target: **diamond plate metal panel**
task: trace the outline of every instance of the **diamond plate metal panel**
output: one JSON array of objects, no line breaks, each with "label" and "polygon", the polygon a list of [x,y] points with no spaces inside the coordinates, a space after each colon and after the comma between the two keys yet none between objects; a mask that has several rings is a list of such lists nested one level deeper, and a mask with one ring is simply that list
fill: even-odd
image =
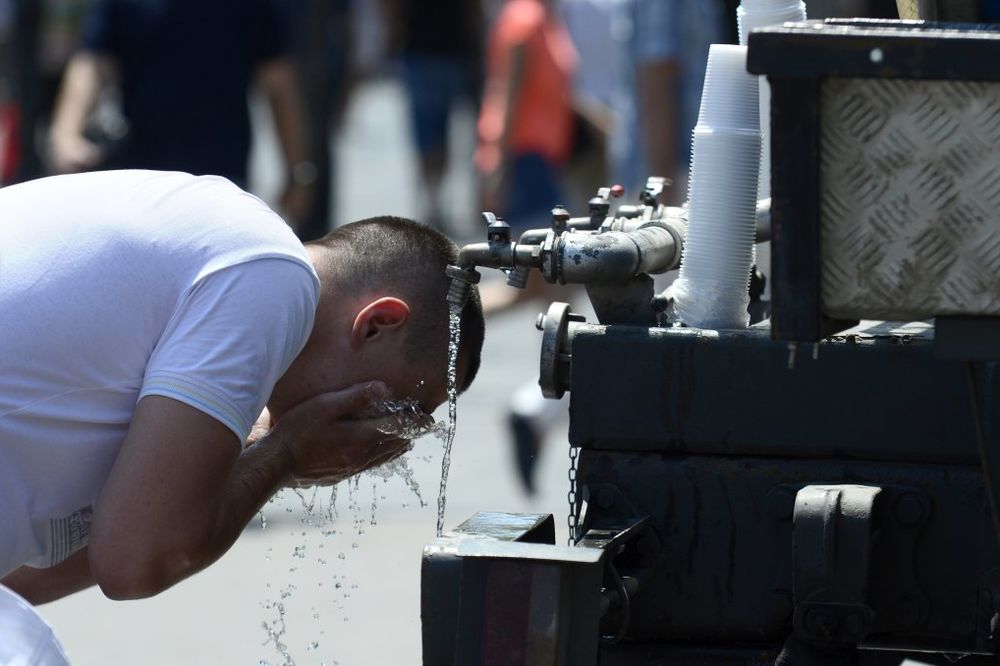
[{"label": "diamond plate metal panel", "polygon": [[948,314],[1000,315],[1000,83],[953,81],[830,77],[821,85],[820,174],[821,263],[823,312],[830,316],[849,319],[919,319]]}]

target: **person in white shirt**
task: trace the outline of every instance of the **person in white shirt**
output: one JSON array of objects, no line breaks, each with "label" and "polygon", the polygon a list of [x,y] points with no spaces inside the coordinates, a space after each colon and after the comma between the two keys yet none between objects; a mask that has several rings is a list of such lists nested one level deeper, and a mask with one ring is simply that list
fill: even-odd
[{"label": "person in white shirt", "polygon": [[[228,549],[260,506],[281,487],[335,482],[401,454],[409,443],[384,434],[363,413],[384,397],[412,398],[429,414],[446,399],[448,320],[446,265],[456,260],[457,248],[440,233],[409,220],[384,216],[347,225],[304,247],[268,206],[224,179],[170,172],[114,171],[48,178],[0,189],[0,547],[0,582],[32,603],[45,603],[96,583],[110,599],[151,597],[212,563]],[[467,387],[477,372],[484,330],[477,293],[462,312],[459,388]]]}]

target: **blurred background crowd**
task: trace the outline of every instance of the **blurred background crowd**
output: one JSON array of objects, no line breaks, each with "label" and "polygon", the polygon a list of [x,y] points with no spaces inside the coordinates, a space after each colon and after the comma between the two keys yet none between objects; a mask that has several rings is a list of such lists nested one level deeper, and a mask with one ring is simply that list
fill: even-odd
[{"label": "blurred background crowd", "polygon": [[[650,174],[672,179],[665,203],[681,204],[685,197],[691,132],[696,120],[709,43],[737,42],[734,0],[0,0],[0,186],[56,173],[115,168],[154,168],[222,175],[264,197],[306,241],[365,214],[401,213],[435,226],[460,243],[482,239],[478,210],[494,210],[518,231],[548,225],[551,207],[561,203],[577,215],[598,186],[621,183],[633,199]],[[545,404],[533,378],[512,397],[508,422],[520,481],[530,493]],[[897,17],[895,0],[808,0],[809,18],[842,16]],[[487,314],[546,295],[538,276],[522,293],[497,283],[483,292]],[[368,112],[374,97],[400,106],[396,115]],[[403,210],[392,210],[392,192],[404,187],[413,193]],[[405,151],[386,145],[386,136],[408,143]],[[258,150],[261,136],[270,136],[273,150]],[[401,158],[413,163],[402,172],[391,167]],[[344,121],[351,107],[361,120],[354,124]],[[389,175],[401,173],[413,182],[400,184]],[[393,119],[404,127],[379,126]]]},{"label": "blurred background crowd", "polygon": [[[371,81],[392,79],[405,94],[421,202],[411,214],[461,240],[477,233],[477,216],[454,219],[441,191],[455,134],[450,121],[458,113],[473,113],[478,120],[463,127],[475,152],[459,169],[475,169],[473,202],[504,214],[514,226],[537,225],[555,203],[578,200],[610,178],[634,192],[650,173],[673,177],[672,202],[682,201],[689,136],[696,114],[708,43],[736,41],[734,14],[736,0],[175,0],[0,0],[0,185],[57,173],[117,167],[165,168],[221,174],[247,187],[252,136],[248,97],[263,100],[279,142],[284,183],[272,201],[304,239],[318,236],[337,223],[335,199],[352,193],[335,191],[336,169],[352,169],[352,164],[334,164],[335,144],[351,95]],[[893,0],[810,0],[809,16],[895,16]]]}]

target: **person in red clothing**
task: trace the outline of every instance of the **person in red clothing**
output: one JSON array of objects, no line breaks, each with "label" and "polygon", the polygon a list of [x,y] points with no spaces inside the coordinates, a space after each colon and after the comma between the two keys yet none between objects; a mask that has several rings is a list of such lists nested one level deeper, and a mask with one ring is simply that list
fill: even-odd
[{"label": "person in red clothing", "polygon": [[[573,78],[577,55],[568,32],[554,8],[555,0],[507,0],[492,26],[487,54],[486,82],[479,120],[476,165],[480,178],[481,209],[496,212],[512,227],[515,236],[527,229],[549,226],[552,208],[562,201],[561,173],[570,156],[574,135]],[[517,472],[527,491],[533,492],[532,471],[541,442],[525,413],[549,407],[543,399],[535,377],[513,394],[508,417]],[[518,303],[545,298],[550,292],[539,274],[533,271],[526,289],[512,289],[498,282],[481,287],[484,311],[492,314]],[[552,403],[557,412],[565,407]]]},{"label": "person in red clothing", "polygon": [[517,231],[548,224],[549,210],[560,201],[560,171],[569,157],[573,135],[572,78],[577,58],[569,34],[553,8],[554,0],[507,0],[491,30],[487,58],[486,84],[478,125],[479,141],[475,164],[481,177],[481,209],[497,212]]}]

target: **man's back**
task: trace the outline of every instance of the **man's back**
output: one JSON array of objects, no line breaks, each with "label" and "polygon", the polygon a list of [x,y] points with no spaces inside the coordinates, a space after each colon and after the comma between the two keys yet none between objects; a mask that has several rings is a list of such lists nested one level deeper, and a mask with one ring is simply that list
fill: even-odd
[{"label": "man's back", "polygon": [[220,178],[173,173],[131,171],[95,173],[46,179],[0,190],[0,214],[5,230],[0,240],[0,310],[5,324],[0,328],[0,510],[15,522],[9,528],[0,523],[0,574],[26,561],[41,567],[56,563],[85,543],[90,511],[142,395],[163,395],[185,402],[217,418],[242,438],[267,398],[272,386],[306,341],[315,311],[318,283],[301,245],[283,222],[261,202]]}]

